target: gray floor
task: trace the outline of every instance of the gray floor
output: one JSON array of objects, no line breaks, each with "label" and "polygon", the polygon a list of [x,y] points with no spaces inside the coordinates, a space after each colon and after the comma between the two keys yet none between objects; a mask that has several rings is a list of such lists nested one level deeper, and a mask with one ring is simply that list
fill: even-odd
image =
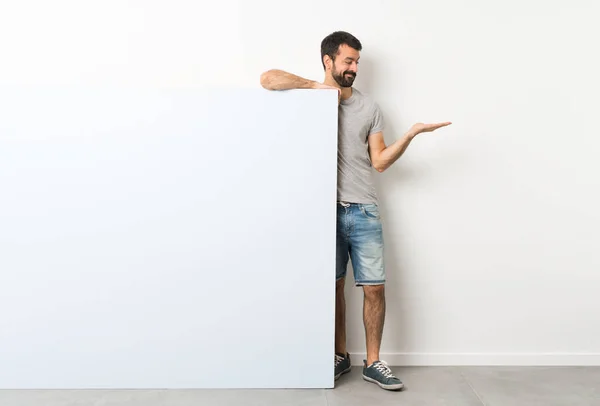
[{"label": "gray floor", "polygon": [[403,392],[388,392],[362,380],[360,368],[354,367],[352,372],[342,377],[337,383],[335,389],[321,390],[171,390],[49,391],[44,390],[32,391],[0,390],[0,406],[221,406],[261,406],[265,405],[290,406],[345,406],[372,405],[376,406],[417,405],[429,406],[442,405],[470,406],[481,405],[506,406],[558,406],[600,406],[600,367],[398,367],[392,368],[407,386]]}]

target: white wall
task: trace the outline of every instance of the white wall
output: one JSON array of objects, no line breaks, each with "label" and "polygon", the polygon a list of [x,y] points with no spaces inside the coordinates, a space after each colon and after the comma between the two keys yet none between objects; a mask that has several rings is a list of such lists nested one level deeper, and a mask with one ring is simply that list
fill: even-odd
[{"label": "white wall", "polygon": [[[598,107],[600,61],[595,50],[600,32],[595,20],[600,8],[596,1],[550,2],[405,1],[343,2],[224,1],[220,2],[166,1],[41,2],[29,0],[0,5],[0,84],[80,83],[195,87],[200,86],[257,87],[259,73],[275,66],[315,79],[323,78],[319,52],[320,39],[335,29],[348,30],[360,38],[364,47],[356,86],[374,95],[384,110],[388,123],[386,138],[390,143],[416,121],[454,121],[451,127],[417,138],[400,162],[377,178],[385,221],[388,270],[388,313],[381,357],[393,363],[435,363],[600,364],[599,270],[600,222],[599,162],[600,143],[594,117]],[[349,287],[349,350],[364,353],[360,291]]]}]

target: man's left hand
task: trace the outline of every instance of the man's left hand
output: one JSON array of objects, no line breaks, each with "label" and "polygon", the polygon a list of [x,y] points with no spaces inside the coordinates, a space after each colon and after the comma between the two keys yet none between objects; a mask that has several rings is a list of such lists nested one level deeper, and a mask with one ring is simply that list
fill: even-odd
[{"label": "man's left hand", "polygon": [[453,123],[449,122],[443,122],[441,123],[430,124],[418,123],[414,124],[409,131],[409,134],[413,136],[410,138],[412,138],[421,133],[434,131],[442,127],[448,126],[449,125]]}]

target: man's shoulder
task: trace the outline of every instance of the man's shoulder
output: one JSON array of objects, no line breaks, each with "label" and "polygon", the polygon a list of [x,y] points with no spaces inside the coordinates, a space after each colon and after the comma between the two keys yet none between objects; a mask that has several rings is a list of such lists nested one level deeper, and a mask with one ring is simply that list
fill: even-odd
[{"label": "man's shoulder", "polygon": [[358,89],[353,87],[353,91],[357,98],[357,99],[361,100],[365,107],[376,108],[378,108],[378,104],[374,97],[369,93]]},{"label": "man's shoulder", "polygon": [[382,111],[379,105],[374,98],[369,95],[368,93],[357,90],[356,94],[361,101],[360,104],[362,112],[361,116],[368,120],[370,124],[370,133],[378,132],[383,130],[384,126],[384,120]]}]

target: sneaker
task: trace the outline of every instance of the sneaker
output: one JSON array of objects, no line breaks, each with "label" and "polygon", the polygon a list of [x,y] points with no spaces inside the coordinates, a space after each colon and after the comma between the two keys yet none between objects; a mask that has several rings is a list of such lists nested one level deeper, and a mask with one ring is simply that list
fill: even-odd
[{"label": "sneaker", "polygon": [[365,359],[363,370],[363,379],[369,382],[375,383],[384,389],[391,390],[399,390],[404,387],[403,383],[398,378],[394,376],[388,365],[385,361],[376,361],[371,366],[367,366]]},{"label": "sneaker", "polygon": [[339,379],[341,375],[342,375],[351,371],[351,363],[350,356],[348,353],[344,356],[336,353],[334,362],[335,370],[334,368],[335,374],[335,380]]}]

